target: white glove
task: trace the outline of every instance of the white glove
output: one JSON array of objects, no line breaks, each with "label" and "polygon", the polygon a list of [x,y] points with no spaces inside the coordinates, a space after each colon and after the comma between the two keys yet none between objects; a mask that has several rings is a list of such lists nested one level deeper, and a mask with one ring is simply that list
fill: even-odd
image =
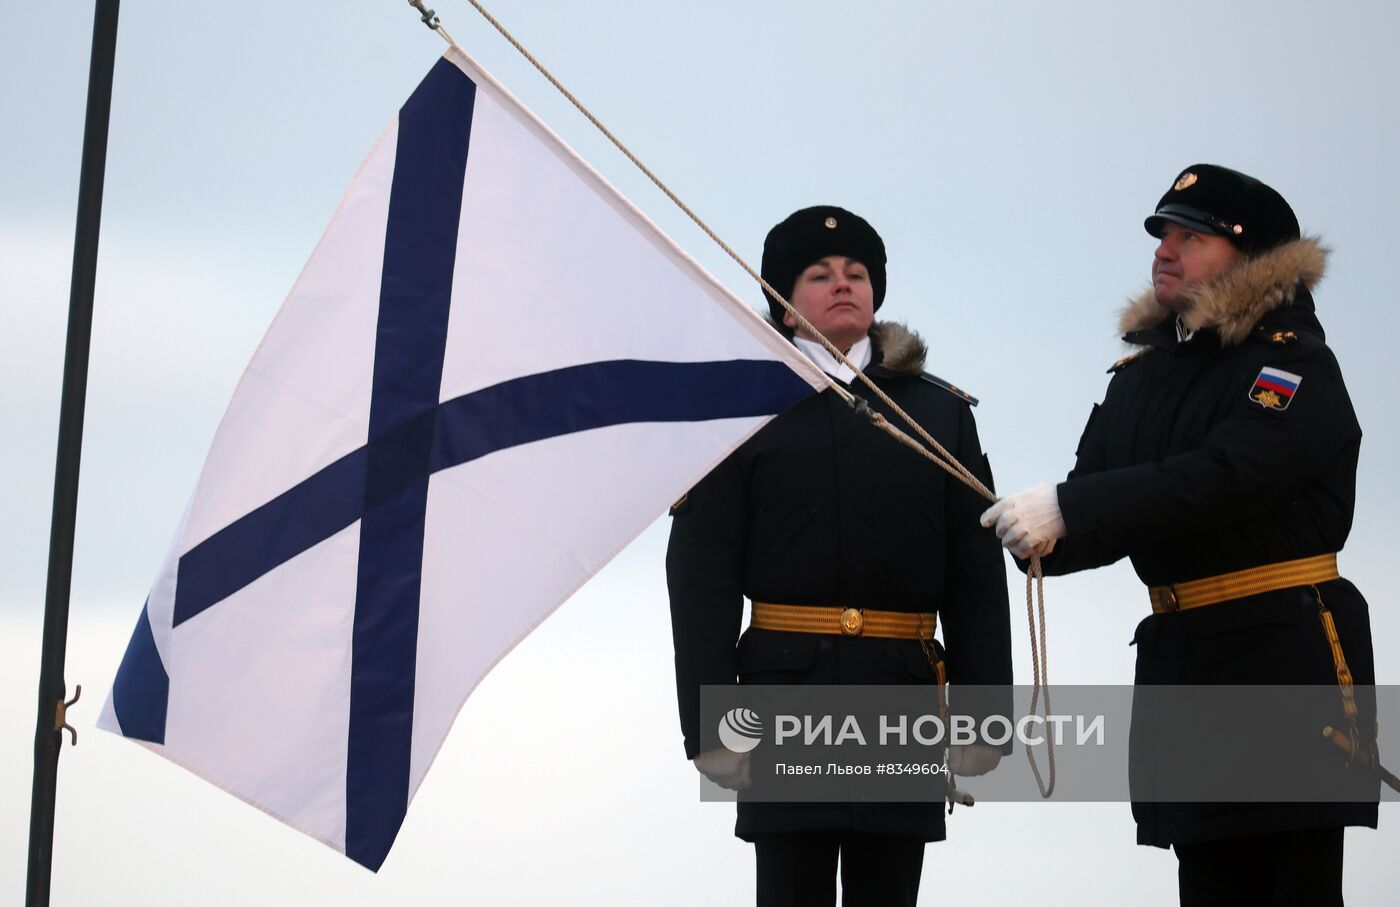
[{"label": "white glove", "polygon": [[1023,559],[1035,555],[1044,556],[1052,549],[1056,540],[1066,536],[1066,527],[1059,507],[1056,485],[1042,483],[1019,493],[1003,498],[983,513],[980,519],[982,527],[995,527],[995,532],[1000,542],[1016,556]]},{"label": "white glove", "polygon": [[955,744],[949,747],[948,762],[950,774],[968,777],[983,775],[996,768],[1002,757],[1001,749],[984,743],[965,744]]},{"label": "white glove", "polygon": [[719,786],[736,791],[747,789],[751,785],[750,753],[737,754],[727,749],[719,748],[698,754],[692,761],[698,770]]}]

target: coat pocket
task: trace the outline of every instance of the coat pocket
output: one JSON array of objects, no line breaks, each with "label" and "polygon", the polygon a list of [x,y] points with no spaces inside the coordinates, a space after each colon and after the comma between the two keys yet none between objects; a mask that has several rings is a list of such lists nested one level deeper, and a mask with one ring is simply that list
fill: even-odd
[{"label": "coat pocket", "polygon": [[1308,589],[1286,589],[1248,599],[1219,603],[1180,616],[1186,620],[1185,629],[1194,649],[1199,678],[1192,678],[1192,682],[1250,684],[1325,683],[1331,671],[1330,649],[1326,645],[1315,602]]},{"label": "coat pocket", "polygon": [[785,684],[807,682],[818,682],[811,677],[823,652],[831,649],[831,641],[818,635],[749,628],[740,638],[736,654],[739,679],[746,684]]}]

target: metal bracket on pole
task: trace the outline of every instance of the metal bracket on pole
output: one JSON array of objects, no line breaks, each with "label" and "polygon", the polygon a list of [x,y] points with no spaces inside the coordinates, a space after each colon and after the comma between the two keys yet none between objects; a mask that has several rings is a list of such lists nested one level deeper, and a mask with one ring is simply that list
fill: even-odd
[{"label": "metal bracket on pole", "polygon": [[54,729],[60,731],[67,730],[71,735],[71,745],[76,746],[77,742],[77,736],[76,729],[69,724],[66,717],[67,709],[77,703],[81,695],[82,686],[79,684],[75,686],[75,692],[72,699],[59,702],[56,707]]}]

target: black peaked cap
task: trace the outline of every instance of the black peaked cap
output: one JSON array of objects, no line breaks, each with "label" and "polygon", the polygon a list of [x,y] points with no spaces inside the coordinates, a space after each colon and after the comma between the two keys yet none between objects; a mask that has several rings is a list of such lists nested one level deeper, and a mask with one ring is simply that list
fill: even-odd
[{"label": "black peaked cap", "polygon": [[1174,222],[1203,233],[1224,236],[1247,255],[1254,255],[1300,237],[1300,228],[1293,210],[1278,192],[1261,181],[1232,169],[1210,164],[1195,164],[1183,170],[1160,200],[1154,214],[1145,219],[1144,226],[1151,235],[1161,237],[1165,222]]}]

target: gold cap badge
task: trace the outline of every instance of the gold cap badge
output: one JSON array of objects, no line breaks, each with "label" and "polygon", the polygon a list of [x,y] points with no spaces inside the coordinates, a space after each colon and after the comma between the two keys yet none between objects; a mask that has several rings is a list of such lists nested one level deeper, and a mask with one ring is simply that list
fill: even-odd
[{"label": "gold cap badge", "polygon": [[825,227],[829,229],[834,229],[837,225],[837,220],[833,217],[827,217],[824,222]]},{"label": "gold cap badge", "polygon": [[1193,185],[1197,182],[1198,178],[1194,173],[1188,171],[1179,178],[1174,185],[1174,190],[1179,191],[1185,190]]}]

